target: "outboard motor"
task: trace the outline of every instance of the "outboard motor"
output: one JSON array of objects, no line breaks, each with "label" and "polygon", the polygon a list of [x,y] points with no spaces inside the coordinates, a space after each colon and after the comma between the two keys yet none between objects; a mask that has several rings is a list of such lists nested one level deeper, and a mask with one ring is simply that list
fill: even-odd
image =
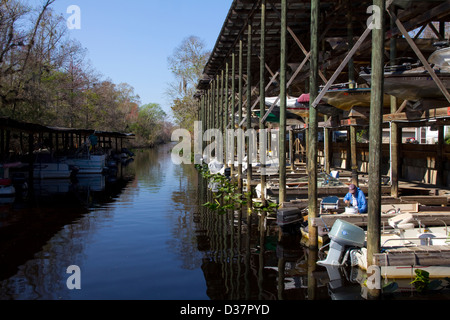
[{"label": "outboard motor", "polygon": [[342,261],[343,256],[347,249],[351,247],[363,247],[365,243],[365,233],[363,229],[359,227],[338,218],[334,223],[332,228],[328,235],[330,239],[330,245],[328,254],[326,259],[316,263],[320,265],[331,266],[341,266],[346,261]]}]

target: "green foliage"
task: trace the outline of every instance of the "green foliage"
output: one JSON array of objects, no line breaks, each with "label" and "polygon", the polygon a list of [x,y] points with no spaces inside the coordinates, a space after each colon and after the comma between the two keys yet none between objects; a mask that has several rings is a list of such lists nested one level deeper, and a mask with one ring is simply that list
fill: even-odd
[{"label": "green foliage", "polygon": [[66,20],[61,16],[53,13],[51,6],[54,0],[48,1],[44,7],[31,4],[25,4],[19,0],[1,1],[0,9],[0,116],[6,116],[17,120],[46,125],[75,128],[93,129],[103,131],[130,132],[135,129],[136,140],[142,147],[170,140],[171,125],[165,121],[166,115],[158,105],[152,104],[140,107],[140,99],[131,86],[125,83],[116,84],[102,79],[86,60],[86,50],[79,43],[68,36]]},{"label": "green foliage", "polygon": [[148,145],[153,145],[164,141],[169,139],[169,137],[163,137],[162,133],[165,125],[166,113],[162,109],[159,104],[151,103],[152,104],[147,104],[140,107],[138,113],[136,121],[132,123],[131,128],[134,133],[138,136],[141,144]]},{"label": "green foliage", "polygon": [[272,202],[266,201],[266,202],[265,206],[262,202],[253,202],[253,207],[255,210],[259,210],[268,213],[274,213],[278,210],[279,206],[279,204]]},{"label": "green foliage", "polygon": [[446,145],[450,144],[450,133],[447,133],[445,137],[445,144],[448,144]]},{"label": "green foliage", "polygon": [[247,204],[247,200],[243,200],[243,194],[237,192],[238,188],[237,184],[232,182],[226,177],[220,174],[211,174],[206,166],[196,165],[196,167],[200,172],[205,179],[211,183],[219,183],[218,191],[214,193],[212,202],[208,202],[202,205],[212,210],[216,211],[220,214],[225,214],[229,210],[237,210],[242,206]]},{"label": "green foliage", "polygon": [[[211,174],[206,165],[196,165],[196,167],[205,179],[211,183],[218,183],[219,186],[212,202],[208,202],[203,205],[211,210],[215,210],[219,212],[219,214],[223,214],[227,212],[227,210],[235,210],[240,209],[241,206],[247,205],[248,201],[243,199],[249,199],[251,196],[251,192],[242,193],[238,193],[238,185],[229,180],[228,178],[220,174]],[[277,203],[267,201],[265,205],[260,202],[252,202],[252,208],[257,211],[262,211],[269,214],[276,212],[279,207]]]},{"label": "green foliage", "polygon": [[[416,275],[415,278],[410,284],[414,284],[416,290],[420,293],[422,293],[428,290],[435,290],[442,287],[442,281],[440,280],[436,280],[430,281],[430,276],[429,272],[426,271],[421,269],[414,270]],[[446,278],[447,282],[450,279]]]},{"label": "green foliage", "polygon": [[166,94],[172,102],[171,106],[176,124],[182,128],[189,130],[193,130],[193,124],[197,117],[198,107],[198,102],[194,97],[197,85],[202,76],[204,66],[206,64],[210,54],[205,48],[205,44],[198,37],[190,36],[183,40],[181,44],[175,49],[172,55],[168,57],[168,61],[169,67],[175,79],[172,83],[169,83]]}]

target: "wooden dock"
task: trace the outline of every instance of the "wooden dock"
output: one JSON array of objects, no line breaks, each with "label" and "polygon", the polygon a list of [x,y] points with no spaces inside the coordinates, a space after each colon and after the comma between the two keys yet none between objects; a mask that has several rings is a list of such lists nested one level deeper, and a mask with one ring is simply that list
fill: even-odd
[{"label": "wooden dock", "polygon": [[394,248],[387,250],[383,253],[374,254],[374,264],[381,266],[435,266],[450,265],[450,246],[440,245],[434,245],[430,246],[415,246]]},{"label": "wooden dock", "polygon": [[[363,227],[367,227],[368,221],[368,214],[324,214],[319,217],[313,220],[313,226],[318,227],[326,227],[331,228],[336,220],[340,219],[358,226]],[[450,212],[418,212],[416,213],[411,213],[413,217],[413,222],[417,227],[419,224],[419,220],[422,225],[429,226],[438,226],[446,224],[450,226]],[[383,227],[387,228],[391,228],[388,224],[388,219],[396,216],[396,214],[382,214],[381,219],[381,223]]]}]

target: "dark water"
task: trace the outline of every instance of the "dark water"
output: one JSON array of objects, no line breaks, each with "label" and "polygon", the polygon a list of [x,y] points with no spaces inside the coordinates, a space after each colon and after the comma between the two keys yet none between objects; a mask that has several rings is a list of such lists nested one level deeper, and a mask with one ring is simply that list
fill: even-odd
[{"label": "dark water", "polygon": [[[197,185],[195,169],[188,166],[176,166],[171,163],[168,145],[156,150],[138,151],[133,161],[119,174],[116,182],[103,181],[91,184],[91,189],[82,186],[74,187],[68,182],[56,184],[44,190],[37,188],[35,196],[27,196],[27,200],[1,207],[0,220],[0,299],[208,299],[206,284],[201,268],[202,254],[197,250],[193,217],[197,207]],[[70,265],[78,265],[81,271],[81,290],[68,290],[66,282],[71,275],[65,272]]]},{"label": "dark water", "polygon": [[[169,144],[153,150],[137,151],[133,162],[122,168],[115,179],[103,176],[91,176],[90,180],[80,178],[76,184],[69,181],[36,185],[34,192],[17,198],[11,203],[4,203],[0,208],[0,300],[7,300],[222,300],[321,300],[342,299],[357,300],[365,298],[361,283],[364,275],[354,270],[344,272],[338,286],[330,286],[327,270],[316,266],[317,253],[310,252],[302,246],[298,235],[286,235],[279,239],[274,220],[267,220],[265,230],[259,227],[260,217],[256,214],[249,215],[247,210],[219,215],[200,205],[212,197],[194,166],[172,164]],[[79,266],[81,289],[70,290],[66,282],[72,274],[66,272],[68,266]]]}]

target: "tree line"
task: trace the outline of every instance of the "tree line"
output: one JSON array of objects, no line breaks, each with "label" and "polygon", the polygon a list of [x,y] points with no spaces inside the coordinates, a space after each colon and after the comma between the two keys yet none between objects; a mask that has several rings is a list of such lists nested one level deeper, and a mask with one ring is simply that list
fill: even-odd
[{"label": "tree line", "polygon": [[159,104],[152,103],[141,106],[140,97],[136,94],[133,87],[126,83],[116,84],[100,75],[90,64],[87,59],[87,50],[78,42],[69,36],[66,21],[63,16],[55,13],[51,7],[55,0],[46,0],[36,7],[19,0],[1,0],[0,9],[0,116],[9,117],[16,120],[61,127],[92,129],[103,131],[132,132],[136,134],[135,144],[139,146],[150,146],[170,140],[172,124],[168,121],[168,117]]}]

